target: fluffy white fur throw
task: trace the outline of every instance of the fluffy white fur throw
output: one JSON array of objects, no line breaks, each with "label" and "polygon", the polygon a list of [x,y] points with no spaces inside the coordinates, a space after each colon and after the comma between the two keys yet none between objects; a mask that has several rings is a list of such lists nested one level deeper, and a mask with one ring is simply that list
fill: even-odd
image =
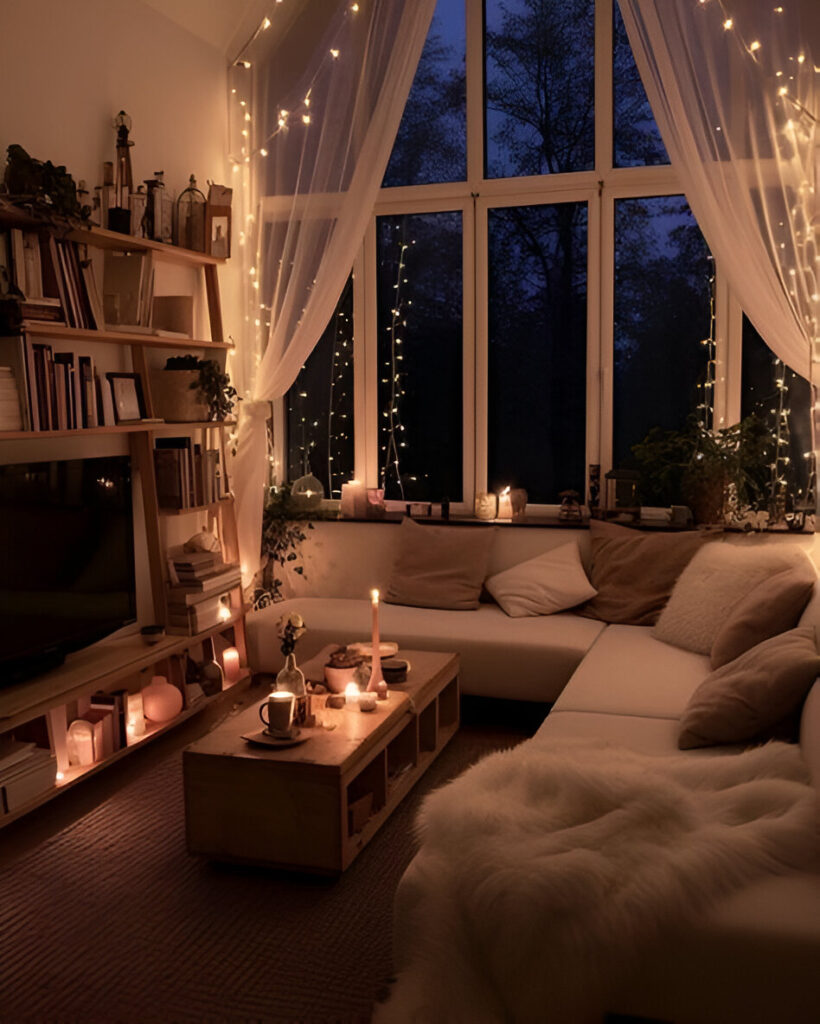
[{"label": "fluffy white fur throw", "polygon": [[374,1015],[375,1024],[473,1024],[577,1022],[600,1019],[608,987],[649,943],[721,895],[766,872],[776,872],[805,863],[815,849],[815,796],[798,748],[777,741],[736,755],[654,757],[577,740],[549,745],[530,740],[515,749],[491,755],[427,798],[418,817],[422,851],[396,899],[397,977],[389,999]]}]

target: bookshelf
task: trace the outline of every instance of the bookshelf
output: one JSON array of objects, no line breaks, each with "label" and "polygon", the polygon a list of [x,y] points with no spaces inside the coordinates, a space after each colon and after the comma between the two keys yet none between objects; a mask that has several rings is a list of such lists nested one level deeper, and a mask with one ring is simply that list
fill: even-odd
[{"label": "bookshelf", "polygon": [[[128,452],[142,497],[136,523],[145,555],[143,573],[151,619],[138,625],[167,625],[170,553],[179,551],[185,537],[207,530],[219,540],[218,557],[229,565],[239,565],[234,502],[230,487],[227,437],[233,422],[155,422],[150,380],[167,355],[186,353],[217,360],[222,368],[233,344],[224,340],[217,268],[224,260],[151,240],[122,235],[98,228],[59,230],[0,204],[0,232],[13,227],[37,233],[46,252],[50,236],[83,246],[83,253],[93,260],[95,252],[149,253],[152,261],[184,267],[204,294],[209,338],[178,337],[121,327],[72,326],[66,309],[63,323],[22,318],[13,336],[24,354],[37,343],[71,357],[89,345],[97,365],[140,378],[146,416],[138,422],[114,423],[86,419],[74,425],[80,405],[52,416],[53,400],[49,405],[45,429],[0,430],[0,462],[13,461],[21,445],[38,460],[61,459],[64,445],[80,443],[86,458],[103,442],[121,445]],[[67,656],[63,665],[23,682],[0,687],[0,828],[189,718],[249,679],[241,586],[229,587],[218,620],[192,634],[166,635],[149,647],[138,633],[111,637]],[[145,722],[145,733],[126,735],[122,725],[119,747],[96,752],[92,763],[78,764],[69,748],[68,725],[86,713],[92,695],[139,694],[155,674],[165,676],[183,695],[183,709],[167,722]],[[158,441],[176,438],[194,450],[214,452],[220,479],[220,493],[191,491],[191,501],[176,510],[160,507],[154,454]],[[234,678],[210,679],[208,686],[190,686],[189,664],[223,666],[222,653],[236,647],[242,668]],[[20,786],[16,769],[4,770],[4,753],[31,744],[38,755],[27,786]],[[9,334],[0,339],[0,367],[9,351]],[[30,401],[29,380],[16,382],[24,401]]]}]

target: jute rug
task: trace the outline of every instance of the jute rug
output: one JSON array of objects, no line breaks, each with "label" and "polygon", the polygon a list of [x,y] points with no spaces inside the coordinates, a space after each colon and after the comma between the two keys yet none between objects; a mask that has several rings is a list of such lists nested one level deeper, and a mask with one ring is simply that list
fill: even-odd
[{"label": "jute rug", "polygon": [[365,1022],[391,974],[391,912],[396,884],[413,854],[412,823],[422,796],[489,752],[521,741],[521,730],[474,725],[464,727],[353,865],[338,881],[214,864],[188,855],[185,848],[180,751],[176,750],[93,809],[33,850],[0,868],[0,1021],[4,1024],[35,1022],[67,1024],[266,1022],[274,1023]]}]

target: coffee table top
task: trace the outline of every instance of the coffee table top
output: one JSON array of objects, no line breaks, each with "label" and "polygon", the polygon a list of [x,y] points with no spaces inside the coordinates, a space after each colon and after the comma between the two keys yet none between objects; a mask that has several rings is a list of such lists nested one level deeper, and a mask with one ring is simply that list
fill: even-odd
[{"label": "coffee table top", "polygon": [[258,710],[267,693],[252,706],[229,718],[208,734],[186,748],[185,754],[234,758],[239,757],[288,765],[313,766],[343,773],[382,740],[384,736],[398,725],[414,704],[423,706],[458,674],[459,657],[453,653],[402,650],[399,656],[411,663],[406,682],[389,686],[387,701],[376,701],[376,710],[364,713],[357,707],[337,709],[324,708],[324,696],[313,697],[313,708],[321,722],[335,726],[330,730],[317,721],[317,726],[302,732],[310,737],[304,742],[291,747],[267,748],[253,745],[242,738],[243,734],[250,734],[263,728]]}]

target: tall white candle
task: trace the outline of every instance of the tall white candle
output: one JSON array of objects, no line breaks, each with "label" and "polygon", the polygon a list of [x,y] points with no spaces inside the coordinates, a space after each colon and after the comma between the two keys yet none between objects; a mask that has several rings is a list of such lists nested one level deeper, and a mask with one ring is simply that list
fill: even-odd
[{"label": "tall white candle", "polygon": [[374,588],[371,592],[372,616],[371,659],[371,675],[367,687],[367,691],[376,691],[379,682],[383,681],[380,652],[379,613],[379,590]]},{"label": "tall white candle", "polygon": [[234,683],[238,681],[240,673],[240,658],[238,650],[234,647],[228,647],[223,652],[223,672],[226,683]]},{"label": "tall white candle", "polygon": [[509,485],[500,492],[498,500],[498,513],[497,518],[502,519],[512,519],[512,505]]}]

